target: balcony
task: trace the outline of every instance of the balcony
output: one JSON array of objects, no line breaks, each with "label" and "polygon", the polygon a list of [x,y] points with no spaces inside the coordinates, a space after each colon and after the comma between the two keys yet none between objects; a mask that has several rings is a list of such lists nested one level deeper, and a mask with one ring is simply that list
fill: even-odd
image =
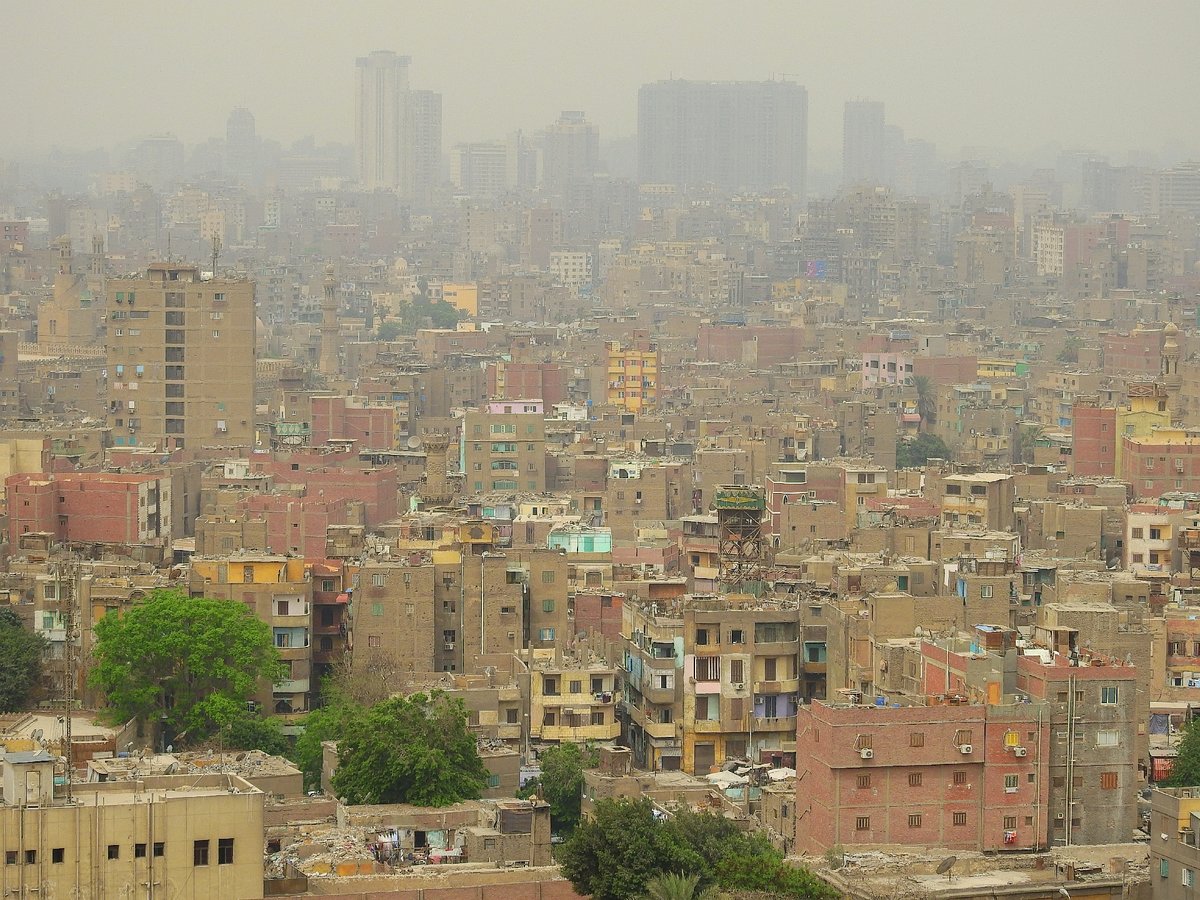
[{"label": "balcony", "polygon": [[807,674],[827,674],[828,666],[826,661],[816,662],[811,662],[805,661],[802,665],[803,671]]},{"label": "balcony", "polygon": [[[717,719],[715,720],[695,720],[693,726],[694,733],[720,733],[726,730],[723,725],[721,720]],[[731,730],[740,730],[740,726],[739,727]]]},{"label": "balcony", "polygon": [[675,700],[675,691],[674,687],[666,688],[653,687],[649,682],[643,682],[639,687],[645,699],[651,703],[671,705]]},{"label": "balcony", "polygon": [[797,725],[796,716],[787,716],[765,717],[756,716],[752,717],[753,731],[758,732],[795,732]]},{"label": "balcony", "polygon": [[677,735],[676,723],[666,723],[658,722],[644,721],[640,723],[646,735],[652,738],[663,740],[675,739]]},{"label": "balcony", "polygon": [[538,729],[534,729],[536,736],[545,741],[567,741],[578,743],[590,740],[613,740],[619,737],[621,733],[621,724],[615,720],[606,724],[573,726],[563,725],[543,725]]},{"label": "balcony", "polygon": [[307,693],[310,688],[310,679],[304,678],[302,679],[286,679],[273,686],[273,692],[277,694],[290,694]]},{"label": "balcony", "polygon": [[343,635],[347,630],[345,622],[335,622],[331,624],[327,624],[313,625],[312,630],[313,634],[318,635],[329,635],[336,636]]},{"label": "balcony", "polygon": [[753,682],[753,689],[755,694],[768,694],[793,693],[799,691],[800,685],[800,679],[768,680],[762,680]]}]

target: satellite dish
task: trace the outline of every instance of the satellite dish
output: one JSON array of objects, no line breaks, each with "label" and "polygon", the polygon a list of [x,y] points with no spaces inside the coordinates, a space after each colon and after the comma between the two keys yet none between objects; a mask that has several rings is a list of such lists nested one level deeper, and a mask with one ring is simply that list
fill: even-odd
[{"label": "satellite dish", "polygon": [[952,876],[950,873],[957,861],[957,857],[952,855],[946,858],[937,866],[936,871],[937,875],[946,874],[949,880]]},{"label": "satellite dish", "polygon": [[40,741],[44,734],[43,729],[37,728],[33,730],[30,736],[32,741]]},{"label": "satellite dish", "polygon": [[406,442],[407,449],[412,450],[418,449],[421,445],[421,441],[420,437],[414,435],[409,437]]}]

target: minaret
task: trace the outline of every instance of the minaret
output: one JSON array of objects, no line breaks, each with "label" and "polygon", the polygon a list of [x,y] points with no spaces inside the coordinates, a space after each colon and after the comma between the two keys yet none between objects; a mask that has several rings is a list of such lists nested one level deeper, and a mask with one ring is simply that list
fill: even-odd
[{"label": "minaret", "polygon": [[1161,377],[1168,396],[1168,409],[1173,420],[1179,415],[1180,409],[1179,403],[1182,384],[1182,380],[1179,370],[1180,349],[1177,341],[1178,326],[1172,322],[1168,322],[1163,329],[1164,338],[1161,353]]},{"label": "minaret", "polygon": [[339,374],[338,351],[337,341],[338,330],[336,288],[333,265],[328,265],[325,270],[324,291],[322,306],[321,337],[319,367],[321,373],[330,377],[335,377]]},{"label": "minaret", "polygon": [[453,493],[447,473],[447,450],[449,446],[448,436],[441,432],[426,432],[422,437],[422,443],[426,454],[425,475],[425,483],[419,493],[426,507],[443,505],[451,500]]},{"label": "minaret", "polygon": [[99,234],[94,234],[92,241],[92,252],[90,274],[98,279],[103,279],[105,258],[104,251],[104,240],[103,236]]}]

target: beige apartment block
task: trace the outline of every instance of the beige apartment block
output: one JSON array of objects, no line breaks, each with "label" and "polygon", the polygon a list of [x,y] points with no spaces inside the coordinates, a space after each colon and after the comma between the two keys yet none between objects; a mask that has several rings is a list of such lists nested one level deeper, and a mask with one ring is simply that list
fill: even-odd
[{"label": "beige apartment block", "polygon": [[74,897],[91,900],[114,897],[227,898],[234,900],[263,896],[263,793],[241,778],[229,775],[150,776],[134,782],[110,782],[73,785],[69,799],[63,786],[54,784],[55,759],[44,751],[8,754],[3,763],[3,800],[0,804],[0,834],[5,863],[0,869],[0,895],[26,897]]},{"label": "beige apartment block", "polygon": [[113,429],[113,445],[163,449],[252,446],[255,440],[254,409],[256,316],[254,283],[246,279],[204,278],[195,266],[161,263],[150,266],[142,277],[109,280],[108,329],[106,343],[110,399],[107,424]]}]

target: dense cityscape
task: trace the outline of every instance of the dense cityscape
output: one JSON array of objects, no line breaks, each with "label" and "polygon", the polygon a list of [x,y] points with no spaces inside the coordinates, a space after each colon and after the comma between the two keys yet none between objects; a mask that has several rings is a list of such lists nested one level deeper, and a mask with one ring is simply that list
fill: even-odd
[{"label": "dense cityscape", "polygon": [[[250,898],[304,896],[409,900],[794,898],[1194,898],[1200,860],[1200,590],[1200,147],[1173,133],[1130,135],[1127,150],[1102,153],[1081,140],[1011,151],[962,140],[952,149],[922,137],[886,99],[819,96],[805,76],[757,68],[746,78],[648,77],[622,100],[633,131],[607,133],[588,109],[552,109],[540,124],[472,134],[443,124],[455,102],[403,40],[341,60],[353,133],[283,140],[259,126],[265,110],[229,103],[223,135],[187,141],[152,117],[121,141],[0,141],[0,895],[16,897]],[[841,110],[836,135],[809,105]]]}]

